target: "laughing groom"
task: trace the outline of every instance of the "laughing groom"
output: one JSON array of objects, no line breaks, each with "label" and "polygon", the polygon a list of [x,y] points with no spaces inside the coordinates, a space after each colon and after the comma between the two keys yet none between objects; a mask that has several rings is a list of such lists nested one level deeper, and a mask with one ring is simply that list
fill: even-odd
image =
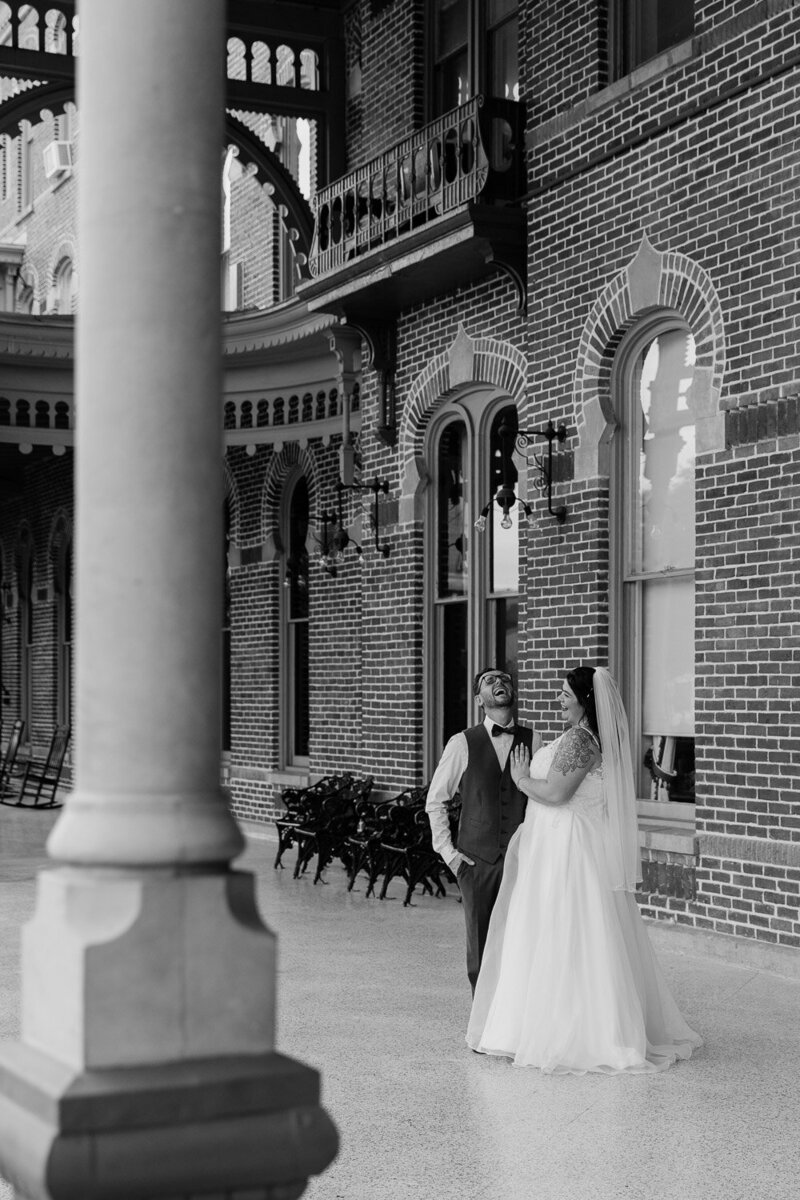
[{"label": "laughing groom", "polygon": [[[483,722],[449,738],[429,787],[426,804],[434,847],[455,874],[461,891],[466,925],[467,974],[474,993],[491,913],[499,889],[508,842],[524,818],[526,798],[510,778],[509,759],[512,748],[521,745],[532,750],[533,730],[516,725],[513,714],[515,695],[512,677],[502,670],[486,668],[474,676],[473,693],[485,715]],[[455,847],[452,841],[446,805],[460,792],[461,810]]]}]

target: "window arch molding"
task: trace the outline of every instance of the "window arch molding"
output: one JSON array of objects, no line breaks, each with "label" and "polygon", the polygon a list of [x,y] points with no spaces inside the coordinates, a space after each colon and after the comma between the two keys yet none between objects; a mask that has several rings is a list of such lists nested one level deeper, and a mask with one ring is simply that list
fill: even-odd
[{"label": "window arch molding", "polygon": [[611,376],[617,352],[631,330],[638,327],[639,320],[666,313],[687,324],[695,338],[696,354],[694,391],[697,420],[697,453],[724,449],[725,429],[720,399],[726,359],[726,339],[721,305],[711,277],[696,261],[678,252],[658,252],[644,232],[639,247],[630,262],[606,284],[593,304],[581,333],[573,383],[573,396],[577,427],[574,448],[574,481],[608,477],[610,466],[610,449],[616,421],[611,393]]},{"label": "window arch molding", "polygon": [[427,486],[427,470],[424,450],[426,433],[429,423],[441,405],[472,386],[501,389],[522,412],[526,395],[528,364],[524,353],[511,343],[484,336],[473,337],[461,323],[453,341],[447,349],[432,359],[412,382],[403,410],[399,435],[399,459],[401,471],[399,517],[401,524],[424,519],[424,493]]},{"label": "window arch molding", "polygon": [[[261,512],[261,538],[267,560],[274,561],[282,551],[282,538],[280,518],[281,506],[285,492],[286,480],[290,472],[296,467],[307,477],[313,513],[313,506],[320,492],[319,475],[316,459],[309,449],[295,441],[284,444],[277,443],[266,470],[262,491]],[[312,516],[312,528],[316,524]]]},{"label": "window arch molding", "polygon": [[71,240],[61,242],[51,257],[47,277],[47,312],[63,315],[74,315],[77,302],[77,275],[75,245]]},{"label": "window arch molding", "polygon": [[518,410],[514,398],[501,388],[475,383],[464,386],[437,406],[426,427],[421,453],[428,485],[425,491],[425,522],[423,660],[426,770],[430,773],[449,734],[477,719],[469,682],[479,668],[509,651],[515,662],[519,583],[519,537],[517,520],[512,527],[513,546],[504,546],[504,558],[513,557],[516,579],[511,586],[495,587],[495,530],[479,535],[473,524],[492,494],[491,443],[502,413]]}]

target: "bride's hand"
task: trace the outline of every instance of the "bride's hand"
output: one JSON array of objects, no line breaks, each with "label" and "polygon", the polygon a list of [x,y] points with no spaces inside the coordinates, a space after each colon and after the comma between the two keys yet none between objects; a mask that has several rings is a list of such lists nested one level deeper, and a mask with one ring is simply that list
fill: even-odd
[{"label": "bride's hand", "polygon": [[509,764],[510,773],[515,786],[519,786],[520,779],[527,777],[529,773],[530,759],[530,754],[528,750],[524,745],[520,745],[513,748],[510,755]]}]

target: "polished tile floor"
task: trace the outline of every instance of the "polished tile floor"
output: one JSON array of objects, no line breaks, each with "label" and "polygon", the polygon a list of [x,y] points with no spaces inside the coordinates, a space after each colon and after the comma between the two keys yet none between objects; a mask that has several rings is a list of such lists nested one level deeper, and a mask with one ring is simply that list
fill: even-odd
[{"label": "polished tile floor", "polygon": [[[463,1039],[470,997],[464,973],[462,917],[456,898],[425,898],[404,910],[399,884],[385,902],[364,899],[363,888],[348,895],[340,869],[330,869],[325,887],[272,868],[274,842],[252,837],[239,865],[256,873],[264,920],[279,936],[279,1049],[318,1067],[323,1074],[323,1100],[340,1130],[341,1148],[337,1162],[307,1188],[310,1200],[782,1200],[798,1199],[797,1138],[800,1120],[800,982],[695,953],[660,952],[661,962],[681,1009],[707,1042],[692,1060],[654,1077],[547,1077],[468,1052]],[[16,1036],[18,1025],[18,927],[33,911],[35,873],[44,860],[43,843],[55,814],[0,809],[0,1036]],[[0,1183],[0,1200],[10,1192]]]}]

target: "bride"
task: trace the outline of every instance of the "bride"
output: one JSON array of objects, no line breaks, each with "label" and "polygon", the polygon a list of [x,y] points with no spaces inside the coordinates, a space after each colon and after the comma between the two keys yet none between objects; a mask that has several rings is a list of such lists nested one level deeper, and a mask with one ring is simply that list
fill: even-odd
[{"label": "bride", "polygon": [[634,894],[640,871],[633,775],[627,720],[617,688],[607,669],[580,667],[566,674],[560,699],[569,727],[557,740],[535,751],[532,761],[524,747],[512,753],[511,776],[529,798],[525,819],[509,845],[501,888],[493,913],[466,1036],[467,1044],[478,1052],[512,1058],[516,1066],[535,1066],[548,1073],[641,1072],[664,1069],[703,1043],[682,1018],[657,964]]}]

